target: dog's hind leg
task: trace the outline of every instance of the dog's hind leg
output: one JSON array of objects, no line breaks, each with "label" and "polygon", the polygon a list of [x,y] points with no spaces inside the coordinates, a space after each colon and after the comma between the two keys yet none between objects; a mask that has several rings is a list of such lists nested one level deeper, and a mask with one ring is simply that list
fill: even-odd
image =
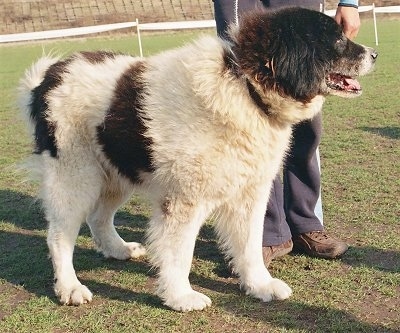
[{"label": "dog's hind leg", "polygon": [[[267,302],[273,299],[285,299],[289,297],[292,292],[289,286],[284,282],[278,279],[272,278],[264,264],[262,254],[262,242],[263,224],[266,205],[263,201],[255,202],[246,202],[246,199],[241,198],[241,200],[229,203],[219,209],[216,221],[216,227],[222,246],[228,257],[232,258],[232,264],[235,271],[239,276],[241,281],[241,286],[245,289],[246,293]],[[253,197],[267,198],[267,192],[262,195]]]},{"label": "dog's hind leg", "polygon": [[46,217],[49,222],[47,240],[54,271],[54,290],[62,304],[78,305],[92,301],[92,294],[87,287],[81,284],[76,275],[73,265],[73,257],[74,247],[81,225],[85,220],[99,195],[100,189],[99,179],[95,176],[97,170],[87,165],[80,165],[78,160],[70,161],[68,165],[61,157],[57,159],[42,156],[45,179],[42,184],[41,196],[45,210]]},{"label": "dog's hind leg", "polygon": [[206,208],[193,205],[193,204],[174,199],[166,199],[162,204],[154,209],[154,215],[151,219],[148,234],[148,252],[153,265],[159,269],[157,294],[161,297],[165,305],[177,311],[184,311],[201,310],[211,305],[211,300],[206,296],[192,289],[189,280],[189,274],[192,260],[196,237],[202,224],[203,224],[210,211]]},{"label": "dog's hind leg", "polygon": [[132,242],[125,242],[119,235],[115,229],[114,224],[114,216],[118,208],[129,198],[132,193],[132,189],[128,186],[120,187],[118,190],[110,191],[108,186],[105,189],[100,196],[93,211],[87,219],[87,223],[89,226],[95,242],[99,250],[103,253],[105,257],[110,257],[121,260],[126,260],[132,258],[136,258],[146,254],[145,248],[140,243]]}]

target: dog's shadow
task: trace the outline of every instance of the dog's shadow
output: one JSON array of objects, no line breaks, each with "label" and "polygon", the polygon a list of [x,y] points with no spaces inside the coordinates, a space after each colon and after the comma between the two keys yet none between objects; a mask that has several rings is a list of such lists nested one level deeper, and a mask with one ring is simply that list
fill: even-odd
[{"label": "dog's shadow", "polygon": [[388,138],[393,139],[400,139],[400,127],[388,126],[384,127],[360,127],[360,129],[377,135]]},{"label": "dog's shadow", "polygon": [[[46,242],[46,233],[47,223],[40,205],[32,196],[9,190],[0,190],[0,219],[3,223],[3,227],[0,231],[0,240],[2,255],[0,259],[0,277],[17,287],[21,286],[27,291],[38,296],[47,296],[56,303],[58,302],[53,292],[53,274],[51,261],[48,255],[48,248]],[[153,272],[145,259],[122,261],[104,258],[102,254],[96,251],[93,246],[82,246],[76,245],[74,253],[74,266],[80,279],[93,291],[107,298],[125,300],[138,298],[154,302],[156,307],[161,305],[157,298],[152,296],[152,292],[134,292],[126,289],[113,286],[108,286],[91,278],[87,278],[87,274],[83,273],[102,269],[113,272],[130,272],[141,275],[145,278],[152,276]],[[119,233],[123,239],[142,242],[144,238],[144,230],[148,218],[141,214],[132,215],[122,211],[116,215],[116,223]],[[90,237],[90,229],[83,224],[79,236]]]},{"label": "dog's shadow", "polygon": [[[0,276],[13,283],[27,287],[34,286],[31,291],[35,293],[35,288],[41,289],[34,279],[46,279],[46,290],[48,283],[52,284],[51,262],[48,258],[48,251],[45,238],[46,222],[39,202],[35,201],[33,197],[22,193],[9,190],[0,190],[0,220],[7,223],[5,230],[0,232],[3,251],[3,262],[1,266],[6,268],[0,271]],[[77,246],[74,257],[74,264],[78,272],[82,270],[90,270],[102,267],[118,271],[124,270],[146,274],[153,276],[150,264],[143,260],[119,261],[105,258],[95,250]],[[400,268],[400,253],[395,251],[388,251],[371,247],[352,247],[342,258],[343,263],[353,266],[365,266],[384,271],[399,272]],[[213,262],[213,272],[218,276],[224,278],[231,276],[231,271],[223,255],[219,250],[212,225],[208,223],[201,230],[197,241],[194,256],[197,259]],[[125,211],[116,214],[116,223],[120,236],[128,241],[144,241],[145,233],[148,217],[141,214],[133,215]],[[81,230],[80,235],[90,237],[90,232],[88,227],[84,225]],[[32,280],[31,284],[26,285],[27,276]]]},{"label": "dog's shadow", "polygon": [[255,322],[264,322],[280,331],[285,332],[290,330],[305,332],[354,332],[399,333],[398,329],[392,328],[379,324],[366,323],[350,313],[344,310],[322,306],[317,306],[297,301],[293,301],[289,299],[284,301],[274,301],[267,303],[262,303],[257,306],[251,306],[238,308],[235,304],[228,303],[224,306],[225,310],[232,313],[239,318],[250,319]]},{"label": "dog's shadow", "polygon": [[[39,204],[31,196],[8,190],[0,190],[0,220],[6,225],[0,233],[0,242],[2,249],[0,277],[15,286],[22,286],[25,290],[38,296],[45,296],[57,303],[57,300],[53,293],[53,274],[45,238],[46,222]],[[211,224],[206,224],[199,234],[194,256],[198,260],[213,262],[214,272],[219,278],[216,280],[196,270],[191,273],[191,281],[199,287],[223,294],[220,306],[226,311],[259,321],[264,320],[268,322],[279,320],[274,324],[288,328],[307,329],[310,322],[318,322],[319,316],[328,317],[341,321],[345,325],[361,325],[364,331],[395,332],[387,328],[364,324],[350,314],[344,311],[300,304],[290,300],[283,302],[274,302],[260,305],[257,300],[252,301],[259,310],[255,312],[230,301],[230,297],[244,294],[239,288],[237,279],[232,278],[228,265],[218,247]],[[134,301],[148,306],[166,309],[159,298],[155,296],[153,284],[155,277],[150,265],[146,260],[119,261],[105,258],[99,253],[91,248],[77,246],[74,257],[74,264],[80,278],[94,293],[108,299],[126,302]],[[391,253],[373,248],[364,248],[356,250],[352,249],[342,260],[349,265],[366,265],[377,269],[398,271],[399,261],[399,253]],[[140,214],[134,215],[122,211],[117,216],[117,222],[121,236],[128,240],[141,241],[144,236],[147,217]],[[133,290],[122,285],[107,283],[95,278],[95,269],[104,269],[112,274],[122,272],[137,274],[146,282]],[[278,319],[269,312],[281,310],[293,314],[292,318],[302,318],[307,313],[307,320],[288,320],[283,317]],[[82,230],[81,235],[91,235],[86,226]],[[387,258],[391,258],[391,265],[382,265]],[[370,260],[372,255],[383,260]],[[133,222],[137,228],[129,228]],[[261,316],[259,311],[264,311]],[[224,302],[224,296],[228,301]]]}]

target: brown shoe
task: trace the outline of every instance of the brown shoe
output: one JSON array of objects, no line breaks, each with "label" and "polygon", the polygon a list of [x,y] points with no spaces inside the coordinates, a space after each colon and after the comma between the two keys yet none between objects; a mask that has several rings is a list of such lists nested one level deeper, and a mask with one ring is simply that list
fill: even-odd
[{"label": "brown shoe", "polygon": [[289,239],[289,240],[279,245],[273,246],[267,246],[262,248],[264,263],[266,267],[268,267],[272,260],[276,258],[287,254],[291,252],[293,247],[293,243],[291,239]]},{"label": "brown shoe", "polygon": [[303,233],[292,237],[293,242],[295,251],[307,253],[308,255],[321,258],[330,259],[336,258],[340,256],[346,252],[349,246],[344,242],[338,239],[333,238],[323,231],[313,231],[311,232]]}]

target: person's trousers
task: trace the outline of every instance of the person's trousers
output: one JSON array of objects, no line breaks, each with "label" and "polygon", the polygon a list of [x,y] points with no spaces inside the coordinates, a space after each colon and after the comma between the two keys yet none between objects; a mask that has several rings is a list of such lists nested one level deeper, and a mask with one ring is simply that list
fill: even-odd
[{"label": "person's trousers", "polygon": [[[275,178],[271,192],[264,221],[263,246],[278,245],[290,239],[292,235],[312,231],[323,230],[322,219],[322,212],[320,196],[320,171],[318,149],[322,133],[322,118],[320,114],[311,120],[297,125],[294,129],[292,143],[283,170],[283,185],[279,175]],[[249,10],[269,10],[287,6],[300,6],[320,11],[323,7],[322,2],[313,0],[298,1],[268,0],[214,0],[215,17],[218,35],[223,38],[227,38],[226,32],[229,24],[239,24],[240,15]],[[315,213],[319,210],[319,214]]]}]

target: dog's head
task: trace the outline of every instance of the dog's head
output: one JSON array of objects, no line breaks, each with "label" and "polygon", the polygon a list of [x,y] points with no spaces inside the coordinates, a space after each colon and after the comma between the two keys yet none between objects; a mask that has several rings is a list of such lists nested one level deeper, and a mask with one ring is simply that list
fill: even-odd
[{"label": "dog's head", "polygon": [[333,18],[315,11],[298,8],[287,8],[274,12],[254,12],[242,18],[239,28],[231,30],[231,35],[233,42],[233,53],[240,72],[244,74],[252,84],[261,90],[274,90],[283,96],[289,96],[298,101],[306,103],[318,95],[337,95],[343,97],[351,97],[360,96],[362,89],[355,77],[366,74],[372,70],[377,54],[373,49],[354,43],[344,35],[342,29]]}]

